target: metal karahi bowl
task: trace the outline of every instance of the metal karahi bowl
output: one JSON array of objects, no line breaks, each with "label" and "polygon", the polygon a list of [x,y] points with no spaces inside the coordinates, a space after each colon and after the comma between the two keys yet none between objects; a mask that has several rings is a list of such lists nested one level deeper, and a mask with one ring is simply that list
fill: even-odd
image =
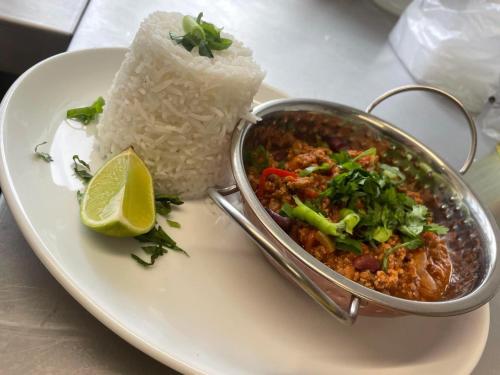
[{"label": "metal karahi bowl", "polygon": [[[385,142],[388,146],[382,160],[399,166],[409,178],[416,178],[429,193],[428,205],[439,222],[451,229],[446,239],[453,267],[452,278],[444,300],[435,302],[422,302],[394,297],[366,287],[351,280],[334,271],[311,255],[284,232],[267,213],[250,186],[245,170],[243,158],[246,145],[251,138],[254,128],[262,125],[242,121],[234,131],[231,148],[231,165],[236,185],[223,188],[209,188],[209,196],[246,231],[272,263],[336,318],[346,324],[353,324],[358,315],[387,316],[410,314],[429,316],[448,316],[462,314],[473,310],[488,302],[494,295],[500,283],[500,274],[497,257],[500,233],[495,221],[458,174],[427,147],[393,125],[368,113],[381,101],[397,93],[412,90],[430,91],[446,97],[456,103],[467,119],[471,130],[472,141],[467,160],[459,173],[465,173],[473,160],[476,147],[476,130],[472,119],[457,99],[441,90],[430,87],[413,85],[395,89],[376,99],[366,112],[342,105],[325,101],[308,99],[283,99],[260,104],[252,110],[256,116],[276,124],[291,119],[304,121],[321,115],[323,126],[331,132],[341,133],[348,145],[354,142],[369,147],[375,143]],[[243,200],[244,214],[237,210],[225,197],[239,191]]]}]

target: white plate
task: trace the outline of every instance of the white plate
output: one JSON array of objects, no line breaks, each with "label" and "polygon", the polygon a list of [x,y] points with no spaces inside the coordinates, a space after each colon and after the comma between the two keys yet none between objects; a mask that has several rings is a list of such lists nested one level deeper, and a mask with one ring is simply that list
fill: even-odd
[{"label": "white plate", "polygon": [[[52,274],[88,311],[131,344],[169,366],[183,372],[224,373],[348,373],[392,374],[438,372],[469,373],[479,360],[487,338],[489,323],[488,305],[464,316],[448,318],[409,317],[386,319],[361,317],[354,327],[341,326],[305,295],[276,272],[238,227],[207,200],[188,202],[174,213],[174,218],[182,223],[182,229],[166,229],[192,257],[170,252],[153,269],[145,269],[135,263],[128,255],[139,247],[133,239],[112,239],[90,232],[80,224],[75,192],[80,186],[70,168],[73,153],[92,161],[93,168],[99,164],[92,154],[94,125],[85,127],[64,121],[66,109],[87,104],[106,92],[124,55],[125,49],[95,49],[61,54],[38,64],[19,78],[5,97],[0,110],[1,182],[7,201],[24,235],[37,255]],[[45,140],[55,162],[48,164],[33,157],[33,146]],[[264,85],[257,99],[263,101],[282,94]]]}]

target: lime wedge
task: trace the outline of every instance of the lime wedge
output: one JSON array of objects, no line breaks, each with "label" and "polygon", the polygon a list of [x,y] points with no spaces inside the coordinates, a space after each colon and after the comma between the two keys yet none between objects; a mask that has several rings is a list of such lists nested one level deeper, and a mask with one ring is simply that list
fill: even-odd
[{"label": "lime wedge", "polygon": [[147,232],[155,225],[155,208],[152,178],[145,164],[134,151],[132,146],[105,163],[90,181],[88,185],[82,200],[80,214],[83,224],[96,231],[109,236],[122,237],[136,236]]}]

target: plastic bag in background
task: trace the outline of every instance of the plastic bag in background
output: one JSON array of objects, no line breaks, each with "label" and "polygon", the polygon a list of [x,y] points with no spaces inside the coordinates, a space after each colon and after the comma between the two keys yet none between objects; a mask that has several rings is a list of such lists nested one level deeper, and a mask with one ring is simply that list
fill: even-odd
[{"label": "plastic bag in background", "polygon": [[414,0],[404,12],[390,35],[390,42],[394,50],[417,82],[431,85],[444,89],[459,98],[470,111],[476,113],[481,111],[490,97],[500,90],[500,1],[494,0]]}]

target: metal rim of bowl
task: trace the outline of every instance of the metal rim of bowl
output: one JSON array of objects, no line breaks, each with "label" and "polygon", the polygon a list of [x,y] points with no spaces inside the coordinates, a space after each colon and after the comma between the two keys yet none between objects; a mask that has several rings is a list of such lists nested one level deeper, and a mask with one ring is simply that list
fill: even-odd
[{"label": "metal rim of bowl", "polygon": [[318,273],[354,296],[366,301],[375,303],[387,308],[413,314],[431,316],[446,316],[462,314],[473,310],[488,302],[494,295],[500,283],[500,273],[495,271],[497,267],[497,241],[500,237],[498,228],[492,216],[482,205],[462,179],[452,168],[433,152],[410,135],[385,121],[375,116],[348,106],[326,101],[313,99],[280,99],[261,104],[254,108],[253,113],[258,117],[267,115],[275,111],[297,110],[297,109],[328,112],[328,109],[341,109],[358,115],[369,124],[394,138],[402,141],[423,152],[440,166],[441,170],[456,183],[460,186],[461,190],[476,206],[475,212],[481,213],[487,224],[486,233],[489,240],[493,241],[489,254],[490,260],[482,280],[472,291],[465,295],[455,299],[433,302],[427,302],[408,300],[387,295],[359,284],[337,273],[311,255],[287,235],[272,219],[265,210],[253,191],[247,178],[243,162],[243,147],[245,138],[253,124],[243,120],[238,126],[233,134],[231,149],[231,163],[234,177],[239,191],[255,215],[277,241],[293,254]]}]

